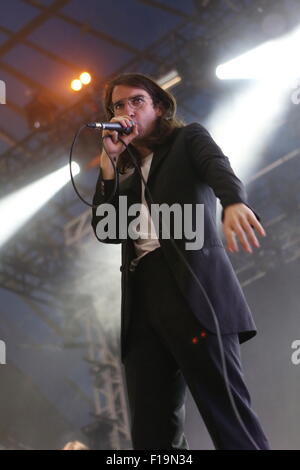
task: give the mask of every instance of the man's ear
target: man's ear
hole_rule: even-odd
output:
[[[162,116],[162,115],[164,111],[163,106],[162,107],[161,103],[157,103],[154,107],[156,111],[157,115],[158,116]]]

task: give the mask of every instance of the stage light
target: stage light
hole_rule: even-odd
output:
[[[177,70],[175,70],[175,69],[171,71],[158,79],[157,82],[164,90],[170,89],[171,88],[182,81],[182,79]]]
[[[87,72],[82,72],[80,76],[80,80],[83,85],[88,85],[91,81],[91,75]]]
[[[268,80],[288,86],[300,75],[300,66],[297,58],[298,50],[298,46],[300,39],[300,30],[298,27],[296,30],[278,39],[269,41],[223,64],[219,65],[216,69],[216,75],[220,80],[231,79],[247,79]]]
[[[73,79],[71,83],[71,87],[73,91],[77,91],[81,90],[82,86],[82,84],[80,80],[78,79]]]
[[[291,96],[296,77],[300,77],[300,66],[297,60],[297,52],[300,36],[300,29],[298,28],[292,32],[278,39],[267,42],[228,62],[217,67],[216,74],[220,79],[256,79],[245,88],[234,93],[216,107],[205,124],[230,160],[234,170],[244,179],[250,174],[251,170],[263,151],[275,130],[278,122],[282,119],[291,101]]]
[[[204,124],[211,133],[213,137],[226,155],[230,158],[230,163],[239,176],[246,179],[255,165],[276,127],[276,123],[281,119],[290,103],[288,97],[291,92],[284,87],[276,83],[265,81],[260,81],[249,84],[243,91],[239,89],[234,93],[230,94],[225,100],[219,101],[217,105],[210,115],[208,119]]]
[[[79,174],[80,172],[80,167],[78,163],[76,162],[72,162],[72,175],[75,176]]]
[[[0,218],[1,222],[0,243],[0,247],[19,230],[20,230],[25,223],[44,205],[66,184],[70,181],[69,164],[64,167],[17,191],[0,200]],[[74,177],[80,172],[80,166],[74,161],[72,168]]]

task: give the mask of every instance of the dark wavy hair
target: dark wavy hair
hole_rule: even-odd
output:
[[[108,81],[105,86],[104,93],[104,103],[107,119],[110,120],[114,115],[112,111],[112,94],[115,87],[119,85],[128,86],[134,88],[139,88],[147,91],[151,98],[154,106],[159,105],[162,111],[162,115],[157,117],[156,123],[153,132],[142,141],[143,145],[153,151],[161,145],[166,143],[171,137],[175,130],[185,125],[183,121],[179,120],[176,116],[176,101],[173,95],[163,89],[152,79],[144,74],[136,73],[123,73]],[[121,174],[134,167],[128,152],[125,150],[120,156],[118,160],[118,168]],[[135,148],[130,144],[130,148],[135,151],[136,158],[139,164],[141,163],[141,157]]]

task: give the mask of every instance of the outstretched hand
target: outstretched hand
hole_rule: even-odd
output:
[[[260,245],[256,237],[253,228],[262,236],[266,236],[266,232],[251,209],[243,203],[237,203],[226,207],[224,211],[223,229],[227,245],[227,248],[230,252],[239,251],[239,248],[235,236],[237,236],[245,251],[252,253],[251,243],[258,248]]]

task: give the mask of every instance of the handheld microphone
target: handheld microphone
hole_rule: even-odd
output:
[[[120,123],[114,122],[95,122],[91,123],[88,123],[86,126],[90,128],[99,129],[103,129],[116,131],[122,134],[126,134],[127,135],[131,133],[133,128],[131,127],[123,127]]]

